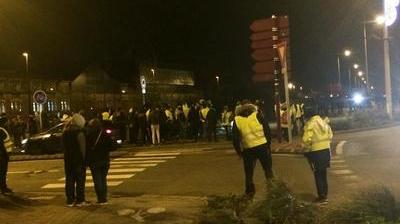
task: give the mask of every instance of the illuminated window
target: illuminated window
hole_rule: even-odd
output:
[[[47,102],[47,105],[48,111],[55,111],[56,110],[56,106],[54,102],[50,100]]]
[[[64,111],[69,110],[69,105],[67,101],[61,101],[61,110]]]
[[[5,101],[1,101],[0,104],[0,113],[6,113],[6,110]]]
[[[42,105],[35,102],[32,103],[33,111],[36,112],[41,112],[43,108],[43,106]]]
[[[11,109],[12,111],[16,111],[21,112],[22,110],[22,105],[21,101],[15,100],[17,101],[12,101],[10,104]]]

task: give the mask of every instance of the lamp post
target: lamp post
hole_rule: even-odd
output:
[[[388,114],[390,119],[393,119],[392,100],[391,82],[390,59],[389,46],[388,27],[390,26],[396,21],[397,17],[397,8],[399,4],[399,0],[384,0],[384,24],[383,28],[384,44],[384,62],[385,80],[385,84],[386,106],[386,110]]]
[[[23,52],[22,55],[25,59],[25,65],[26,79],[28,83],[28,95],[27,93],[28,101],[28,114],[30,114],[32,105],[31,92],[31,81],[30,77],[28,73],[29,73],[29,54],[27,52]]]
[[[345,50],[344,50],[342,54],[337,55],[337,68],[338,82],[340,86],[341,84],[341,69],[340,56],[342,55],[346,57],[348,57],[353,53],[349,50],[347,49]]]

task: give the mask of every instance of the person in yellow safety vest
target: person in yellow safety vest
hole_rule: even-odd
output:
[[[330,145],[333,135],[328,119],[323,119],[318,115],[314,112],[308,112],[307,117],[311,117],[310,118],[305,125],[304,129],[304,133],[302,139],[304,148],[306,149],[305,155],[309,162],[312,170],[314,174],[318,196],[315,202],[322,204],[326,204],[328,201],[327,197],[328,195],[327,168],[330,167],[330,157],[331,159]]]
[[[102,120],[105,121],[106,120],[110,120],[110,113],[108,111],[104,111],[103,113],[102,111],[101,117],[102,115]]]
[[[304,104],[300,102],[296,102],[298,103],[294,104],[293,113],[294,113],[295,123],[297,134],[300,134],[304,125],[303,116],[304,118]]]
[[[202,104],[202,108],[199,112],[200,119],[201,125],[201,137],[206,136],[207,136],[207,124],[206,120],[208,113],[210,109],[206,102],[204,102],[203,106]]]
[[[255,186],[253,181],[253,177],[256,160],[259,160],[263,168],[266,179],[269,181],[273,178],[271,150],[270,151],[271,139],[270,129],[268,123],[264,118],[262,114],[257,112],[255,105],[248,103],[246,103],[236,108],[235,113],[236,115],[234,119],[232,130],[233,145],[238,156],[243,159],[245,175],[245,194],[252,199],[255,193]]]
[[[8,187],[6,183],[7,179],[7,173],[8,167],[9,157],[8,153],[12,151],[13,145],[13,143],[7,131],[4,127],[7,121],[6,117],[2,116],[4,117],[0,117],[0,190],[2,194],[10,194],[14,192],[9,188]]]

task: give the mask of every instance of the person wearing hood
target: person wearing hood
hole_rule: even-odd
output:
[[[86,142],[85,135],[83,129],[85,125],[85,120],[82,115],[76,113],[68,120],[65,126],[62,136],[62,142],[64,153],[64,161],[65,183],[66,202],[68,207],[71,207],[75,205],[79,207],[88,204],[85,200],[85,193],[86,167],[85,163],[86,149]]]
[[[263,168],[266,179],[269,181],[273,178],[271,150],[270,151],[271,141],[270,129],[268,123],[261,113],[258,112],[255,105],[246,102],[237,107],[235,111],[235,116],[232,129],[232,135],[234,148],[240,158],[243,158],[245,177],[245,194],[252,199],[255,193],[255,186],[253,181],[253,177],[256,160],[259,160]]]
[[[303,145],[306,150],[305,155],[309,162],[314,175],[318,196],[315,202],[322,204],[326,204],[328,201],[327,197],[328,195],[327,168],[330,167],[330,160],[331,154],[330,149],[330,145],[333,135],[331,128],[329,124],[329,119],[323,119],[317,114],[313,111],[309,111],[307,117],[311,117],[304,126],[304,133],[302,137]]]

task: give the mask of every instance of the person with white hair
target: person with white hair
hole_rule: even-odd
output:
[[[85,192],[86,170],[85,160],[86,152],[86,143],[85,134],[83,129],[86,123],[84,118],[81,114],[76,113],[68,120],[63,131],[62,140],[64,152],[64,161],[65,183],[66,202],[68,207],[76,206],[80,207],[88,204],[85,200]]]

